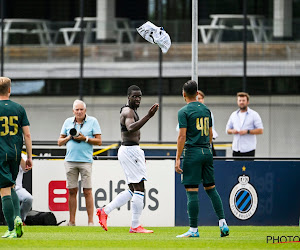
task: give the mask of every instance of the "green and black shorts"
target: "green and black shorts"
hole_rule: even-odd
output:
[[[15,183],[19,170],[19,168],[21,157],[16,158],[18,159],[4,160],[0,160],[0,188],[4,188],[13,186]]]
[[[183,172],[181,178],[181,183],[185,185],[198,185],[203,183],[203,185],[210,184],[215,182],[214,174],[213,159],[212,152],[210,148],[195,147],[186,147],[183,152],[183,157],[182,168]]]

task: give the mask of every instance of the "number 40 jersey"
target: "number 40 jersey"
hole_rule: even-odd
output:
[[[178,111],[178,116],[179,128],[187,128],[185,146],[192,147],[200,147],[209,148],[209,129],[212,125],[211,113],[209,109],[203,104],[196,101],[190,103],[186,105]]]

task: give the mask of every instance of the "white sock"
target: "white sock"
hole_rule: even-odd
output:
[[[198,228],[194,228],[190,227],[189,231],[190,231],[194,233],[198,231]]]
[[[120,207],[127,203],[133,196],[133,195],[130,189],[129,189],[120,193],[106,206],[104,208],[105,213],[108,214],[115,209]]]
[[[219,222],[219,227],[221,227],[225,224],[226,226],[227,224],[225,219],[220,219]]]
[[[144,193],[145,192],[135,191],[133,195],[132,202],[132,228],[137,228],[139,225],[140,227],[140,218],[144,205]]]

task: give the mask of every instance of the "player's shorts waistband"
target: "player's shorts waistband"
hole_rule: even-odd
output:
[[[121,145],[126,146],[134,146],[139,145],[139,143],[131,141],[125,141],[121,143]]]
[[[187,149],[192,148],[198,148],[199,149],[200,148],[207,149],[211,148],[209,146],[209,144],[204,144],[206,145],[185,145],[184,148],[189,148]]]

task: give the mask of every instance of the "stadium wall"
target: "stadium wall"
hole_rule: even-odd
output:
[[[298,142],[300,135],[300,129],[298,125],[300,122],[300,96],[252,96],[250,100],[250,107],[255,110],[261,115],[264,126],[264,134],[257,137],[258,145],[257,144],[256,156],[270,157],[274,156],[289,157],[298,156],[300,149],[300,145]],[[31,125],[32,139],[36,141],[55,141],[58,139],[63,122],[67,117],[72,116],[72,103],[78,97],[12,97],[12,100],[22,104],[26,108]],[[127,100],[126,96],[123,97],[99,96],[92,97],[88,96],[83,99],[87,104],[87,113],[96,117],[99,121],[102,131],[102,139],[105,141],[120,141],[119,111],[121,106],[125,104]],[[207,96],[205,99],[207,105],[214,113],[216,129],[219,135],[216,142],[225,142],[232,141],[232,136],[225,133],[226,124],[231,113],[237,109],[236,100],[236,96]],[[185,104],[183,99],[180,95],[175,97],[173,96],[163,97],[162,112],[162,142],[176,142],[177,138],[176,126],[177,124],[177,111]],[[158,117],[156,114],[142,129],[142,141],[154,142],[158,142]],[[140,117],[146,114],[153,103],[158,101],[157,97],[144,96],[138,112]],[[231,157],[231,151],[229,150],[226,155]]]

